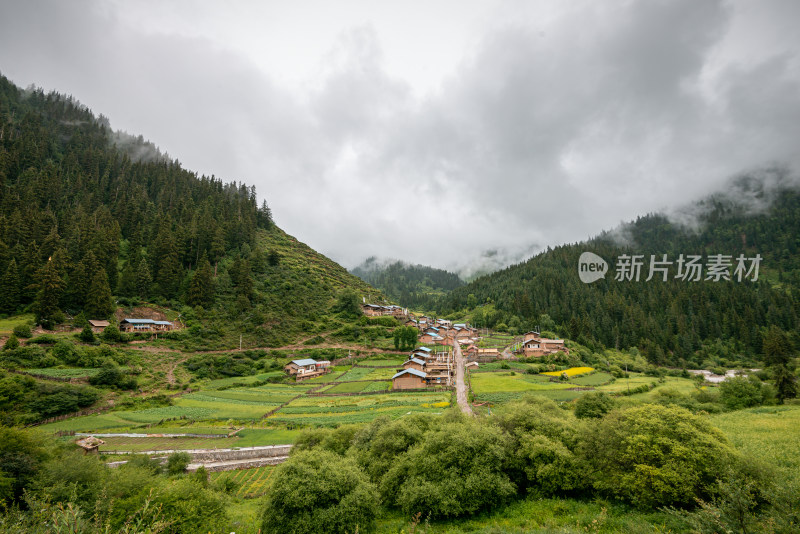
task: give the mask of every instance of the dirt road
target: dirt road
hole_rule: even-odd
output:
[[[465,362],[459,345],[457,341],[453,342],[456,370],[456,392],[457,402],[463,413],[470,415],[474,415],[471,407],[468,402],[467,389],[465,379]]]

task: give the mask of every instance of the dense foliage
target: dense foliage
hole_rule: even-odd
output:
[[[800,267],[798,251],[800,247],[800,191],[778,171],[773,172],[779,185],[768,187],[763,179],[744,178],[732,185],[731,195],[712,197],[696,206],[696,226],[691,228],[676,223],[662,215],[649,215],[585,243],[566,245],[550,249],[523,263],[483,277],[451,292],[438,306],[439,313],[451,313],[492,302],[486,313],[479,307],[473,314],[473,323],[482,328],[516,324],[518,333],[535,328],[556,329],[559,334],[587,345],[624,348],[637,346],[652,363],[685,366],[697,366],[710,355],[733,359],[742,354],[754,356],[763,354],[764,329],[772,325],[788,333],[800,330]],[[660,259],[665,254],[674,263],[680,255],[701,254],[704,263],[710,254],[732,255],[734,268],[739,253],[748,258],[762,256],[758,281],[711,280],[689,281],[675,278],[678,266],[672,265],[666,283],[659,275],[647,282],[650,254]],[[585,251],[595,252],[610,264],[605,278],[587,285],[578,278],[579,255]],[[645,259],[640,281],[616,280],[616,261],[622,254],[643,254]],[[761,208],[757,210],[741,199],[749,199]],[[799,342],[795,333],[792,344]]]
[[[413,265],[400,261],[384,264],[379,263],[376,258],[370,257],[363,264],[351,270],[352,273],[380,290],[403,306],[418,309],[425,309],[431,307],[435,300],[450,291],[465,285],[458,275],[444,270],[422,265]]]

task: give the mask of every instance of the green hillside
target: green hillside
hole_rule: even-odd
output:
[[[450,291],[465,284],[458,275],[444,270],[422,265],[413,265],[400,261],[380,262],[375,257],[371,257],[350,272],[382,291],[403,306],[415,309],[423,309],[430,308],[437,300],[444,296]]]
[[[472,323],[482,327],[507,326],[516,333],[540,327],[593,347],[629,348],[638,347],[652,363],[697,367],[707,360],[722,360],[761,355],[764,330],[772,324],[795,336],[800,326],[800,261],[797,252],[800,247],[800,190],[779,171],[772,171],[766,178],[744,177],[732,183],[729,191],[691,206],[694,216],[692,227],[681,225],[660,214],[647,215],[585,243],[563,245],[549,249],[525,262],[480,278],[440,299],[437,312],[471,316]],[[700,282],[677,278],[679,255],[702,255],[702,264],[707,264],[711,255],[722,254],[731,256],[733,276],[738,255],[762,257],[758,281],[749,278],[714,281],[706,280],[707,271],[703,269]],[[579,256],[587,250],[607,260],[610,269],[604,279],[586,285],[578,277]],[[644,256],[640,280],[615,280],[617,259],[624,254]],[[660,273],[647,282],[650,254],[661,260],[665,253],[670,264],[665,282]]]
[[[36,323],[48,328],[66,322],[81,326],[88,319],[109,319],[118,305],[130,309],[141,306],[173,311],[187,326],[202,325],[216,340],[243,336],[248,344],[275,346],[292,342],[304,332],[317,332],[316,322],[328,314],[339,293],[346,289],[361,297],[380,298],[378,292],[335,263],[276,228],[265,200],[258,206],[255,188],[193,173],[142,139],[112,131],[104,117],[98,117],[70,97],[38,90],[23,91],[0,76],[0,295],[0,314],[10,316],[32,312]]]

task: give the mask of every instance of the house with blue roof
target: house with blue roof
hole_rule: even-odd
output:
[[[319,361],[309,358],[297,359],[291,361],[284,367],[284,371],[290,376],[294,376],[297,382],[303,380],[328,373],[330,369],[331,362],[327,360]]]
[[[119,326],[120,331],[127,332],[153,332],[170,331],[174,329],[174,324],[168,321],[148,319],[138,318],[125,318],[120,321]]]

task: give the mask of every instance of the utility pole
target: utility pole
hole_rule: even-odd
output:
[[[241,352],[242,348],[242,334],[240,334],[240,338],[239,349]]]

